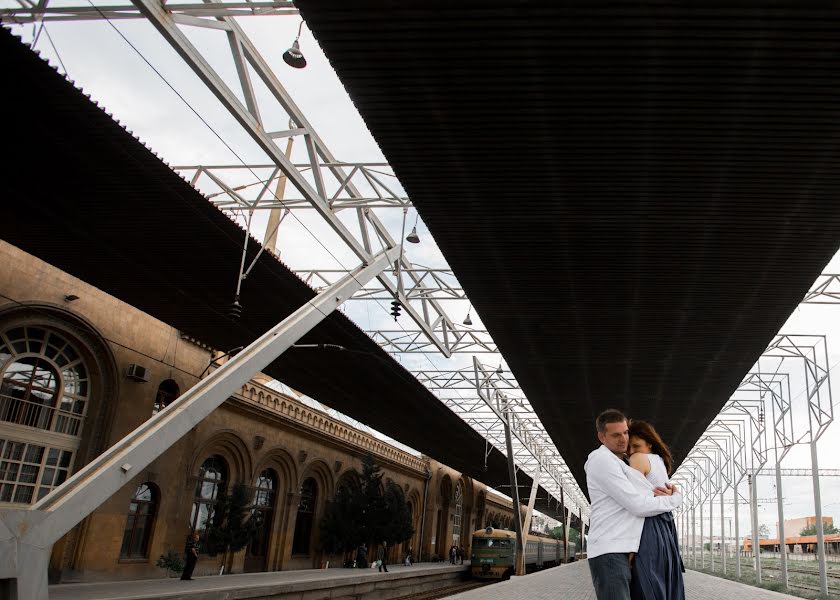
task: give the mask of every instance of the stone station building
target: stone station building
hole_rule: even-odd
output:
[[[51,582],[152,578],[164,575],[154,562],[169,549],[181,553],[189,532],[199,530],[219,491],[243,481],[253,492],[255,510],[264,511],[266,527],[247,549],[232,556],[201,556],[196,573],[277,571],[341,566],[342,557],[326,556],[319,548],[319,525],[325,506],[340,485],[352,485],[353,469],[360,471],[363,457],[370,453],[388,478],[398,484],[410,506],[415,532],[411,540],[391,550],[391,561],[402,560],[409,547],[424,560],[446,557],[452,543],[469,550],[470,532],[488,525],[511,526],[511,504],[479,483],[431,459],[406,452],[317,409],[294,395],[270,387],[268,378],[258,375],[54,546],[50,572]],[[133,307],[0,240],[0,504],[30,505],[192,386],[218,364],[218,353]]]

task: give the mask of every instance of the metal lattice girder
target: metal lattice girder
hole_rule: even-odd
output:
[[[0,21],[6,24],[20,24],[44,21],[71,21],[139,19],[145,18],[134,4],[117,2],[95,6],[89,3],[84,5],[69,6],[65,4],[55,5],[48,0],[33,2],[26,0],[19,0],[20,6],[0,9]],[[293,2],[288,0],[256,0],[246,1],[219,2],[214,4],[169,2],[165,5],[180,23],[191,24],[193,19],[198,20],[209,17],[271,16],[299,14]]]
[[[172,167],[183,174],[202,190],[210,201],[220,209],[231,212],[280,209],[311,210],[315,208],[305,198],[284,196],[280,197],[266,192],[278,184],[283,175],[275,165],[254,164],[250,165],[181,165]],[[313,168],[320,169],[317,177],[323,180],[329,205],[335,213],[350,209],[397,208],[405,209],[412,206],[410,198],[397,192],[399,184],[387,163],[319,162],[313,167],[313,163],[295,163],[294,167],[314,182],[316,178]],[[273,139],[292,138],[305,135],[307,130],[295,127],[286,130],[269,132]],[[352,193],[353,188],[366,191],[363,195]],[[337,169],[344,171],[340,177],[336,175]]]
[[[813,469],[793,469],[781,469],[780,472],[783,477],[789,477],[793,476],[800,477],[813,477]],[[840,477],[840,469],[818,469],[818,477]],[[776,473],[764,472],[755,472],[754,476],[774,476]]]
[[[796,441],[803,439],[818,440],[833,421],[833,407],[830,382],[830,366],[828,360],[826,337],[822,335],[792,335],[780,334],[773,339],[761,358],[770,357],[783,361],[791,359],[801,360],[805,382],[805,395],[808,411],[808,431],[798,437]]]
[[[455,277],[451,269],[424,268],[416,266],[410,272],[417,277],[417,281],[404,279],[403,288],[404,297],[410,301],[426,299],[439,301],[456,300],[466,301],[468,298]],[[337,269],[309,269],[295,271],[305,282],[317,290],[332,283],[346,271]],[[352,299],[356,300],[385,301],[394,298],[382,287],[373,284],[362,289]],[[400,272],[407,277],[409,273],[403,268]]]
[[[815,283],[801,302],[805,304],[840,304],[840,274],[821,274],[817,279]]]
[[[412,370],[413,375],[429,389],[433,391],[475,389],[476,383],[474,365],[458,370],[446,370],[426,369]],[[522,392],[518,383],[510,371],[502,369],[501,365],[497,367],[486,367],[490,371],[486,382],[482,382],[482,387],[486,387],[492,384],[493,389],[498,390]]]
[[[366,332],[384,349],[393,353],[436,353],[437,351],[431,342],[426,339],[421,330],[378,330]],[[497,345],[492,340],[486,330],[476,330],[460,328],[453,328],[447,332],[447,342],[450,353],[498,353]]]

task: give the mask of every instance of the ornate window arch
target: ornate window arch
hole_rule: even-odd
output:
[[[148,557],[150,541],[160,497],[158,489],[154,484],[147,482],[140,485],[135,491],[130,502],[120,553],[120,559],[126,560],[137,559],[144,559]]]
[[[9,324],[0,329],[0,501],[27,504],[40,499],[68,478],[77,453],[94,386],[90,376],[90,370],[81,348],[66,333],[45,323]],[[48,444],[37,431],[51,431]]]

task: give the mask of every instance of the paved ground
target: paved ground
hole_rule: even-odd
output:
[[[559,598],[566,600],[595,600],[588,567],[586,561],[579,561],[572,564],[550,569],[483,588],[448,597],[448,600],[555,600]],[[685,576],[686,584],[686,600],[782,600],[796,597],[753,587],[688,570]]]
[[[218,576],[198,577],[191,581],[181,581],[177,579],[163,579],[101,583],[53,585],[49,589],[50,600],[145,600],[183,597],[184,591],[199,592],[217,592],[221,590],[236,590],[276,587],[288,585],[295,588],[321,589],[343,583],[351,583],[355,580],[377,578],[402,578],[449,570],[468,570],[468,564],[453,566],[448,563],[422,563],[409,567],[389,565],[389,574],[379,573],[374,569],[350,569],[336,568],[324,570],[285,571],[279,572]]]

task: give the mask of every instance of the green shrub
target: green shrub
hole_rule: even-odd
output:
[[[178,574],[183,572],[185,564],[182,556],[171,549],[159,557],[155,565],[160,568],[165,569],[167,573],[167,577],[171,577],[171,573]]]

